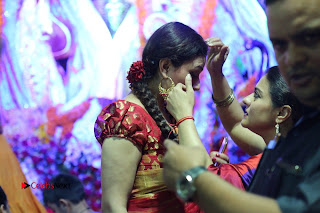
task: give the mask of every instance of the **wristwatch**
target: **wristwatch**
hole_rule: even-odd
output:
[[[196,190],[194,183],[195,179],[203,172],[207,171],[208,170],[204,167],[202,166],[198,166],[183,172],[178,179],[176,183],[176,193],[179,199],[180,199],[184,202],[188,202],[192,201],[192,199]]]

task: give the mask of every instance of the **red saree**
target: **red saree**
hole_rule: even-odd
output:
[[[208,170],[218,175],[223,179],[227,181],[236,187],[242,190],[244,190],[248,187],[261,158],[262,154],[263,153],[256,155],[252,156],[248,159],[247,160],[237,164],[220,164],[222,165],[215,167],[212,163],[208,168]],[[198,213],[202,212],[196,203],[188,203],[186,204],[185,205],[185,212],[188,213]]]
[[[178,200],[173,192],[168,191],[162,180],[162,160],[165,150],[163,143],[163,138],[161,135],[161,131],[149,114],[140,106],[130,102],[122,100],[113,103],[105,107],[99,115],[95,125],[95,135],[101,146],[105,138],[112,137],[119,137],[128,139],[142,150],[142,157],[137,169],[136,176],[130,197],[128,201],[128,212],[134,213],[137,212],[143,212],[158,213],[162,212],[171,213],[175,213],[184,212],[184,205]]]

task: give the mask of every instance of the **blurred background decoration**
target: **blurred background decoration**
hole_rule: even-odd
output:
[[[276,64],[271,44],[268,38],[266,18],[262,0],[21,0],[17,1],[5,0],[1,2],[1,13],[4,18],[1,36],[2,42],[0,84],[0,111],[4,134],[17,156],[28,181],[44,182],[60,172],[67,172],[77,175],[84,183],[89,203],[94,210],[99,211],[101,194],[100,183],[100,146],[94,137],[93,126],[96,118],[102,107],[115,100],[124,98],[130,91],[125,79],[127,71],[133,61],[140,60],[143,48],[150,35],[160,26],[171,21],[177,21],[187,24],[200,33],[205,39],[211,36],[220,37],[231,49],[223,70],[238,98],[242,98],[252,92],[255,84],[267,68]],[[222,136],[227,136],[217,116],[216,110],[211,98],[211,84],[208,73],[204,71],[201,75],[202,84],[200,91],[196,93],[195,120],[198,131],[207,150],[218,150]],[[227,151],[232,163],[236,163],[249,157],[231,142],[228,146]],[[42,200],[41,193],[34,189],[35,194]]]

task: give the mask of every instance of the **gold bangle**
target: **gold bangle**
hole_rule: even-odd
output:
[[[233,102],[235,97],[234,94],[233,90],[231,88],[231,91],[227,98],[223,99],[225,100],[220,101],[216,101],[213,96],[212,94],[212,97],[213,101],[216,105],[218,107],[224,107],[228,106]]]

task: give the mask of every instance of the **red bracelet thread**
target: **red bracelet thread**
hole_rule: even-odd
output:
[[[188,119],[190,119],[194,120],[194,117],[192,116],[187,116],[181,119],[175,124],[171,124],[169,125],[173,127],[172,128],[168,135],[168,139],[170,135],[175,129],[176,128],[177,128],[179,124]]]
[[[187,116],[183,118],[182,118],[176,123],[176,127],[178,127],[179,124],[188,119],[190,119],[194,120],[194,117],[192,116]]]

